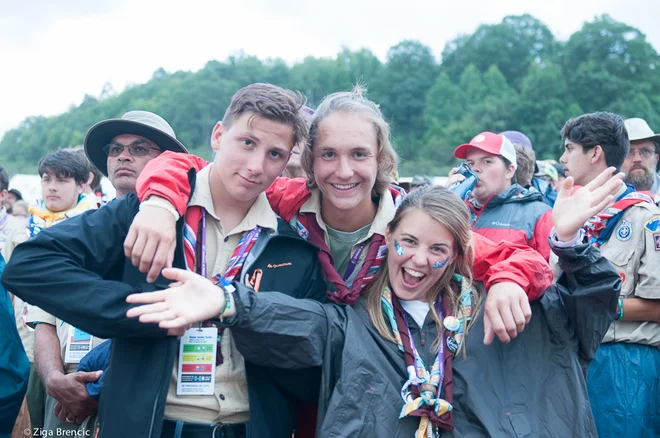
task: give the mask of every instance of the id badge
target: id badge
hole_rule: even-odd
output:
[[[86,356],[92,348],[92,344],[93,336],[80,329],[70,326],[68,335],[65,352],[65,363],[70,364],[76,364],[80,362],[82,358]]]
[[[218,331],[217,327],[209,327],[199,328],[187,329],[180,341],[179,361],[177,377],[177,386],[176,395],[181,396],[187,396],[214,395],[215,389],[215,362]]]

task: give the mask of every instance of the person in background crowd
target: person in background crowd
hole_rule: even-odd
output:
[[[44,429],[50,433],[55,433],[60,430],[78,430],[85,419],[96,412],[96,404],[85,399],[78,399],[79,395],[76,391],[76,384],[99,377],[94,374],[75,373],[75,365],[80,355],[104,341],[94,338],[34,306],[27,305],[24,319],[34,330],[34,363],[48,394],[45,400]],[[29,209],[31,215],[27,224],[29,236],[33,237],[44,229],[89,210],[96,209],[96,203],[84,198],[82,193],[89,176],[88,171],[88,163],[84,156],[69,149],[64,149],[48,153],[39,163],[38,170],[41,177],[43,201]]]
[[[432,185],[432,181],[431,180],[428,176],[424,175],[414,175],[414,176],[411,181],[410,186],[410,191],[414,190],[417,188],[422,187],[428,185]]]
[[[537,251],[547,260],[551,254],[548,239],[552,225],[552,215],[550,207],[543,201],[543,197],[539,192],[526,189],[514,182],[517,165],[516,151],[512,143],[504,136],[487,131],[476,136],[468,143],[458,146],[454,152],[454,156],[465,161],[479,177],[479,181],[466,202],[471,212],[471,224],[474,231],[496,242],[505,241],[529,246]],[[457,167],[450,172],[447,187],[466,178],[462,175],[456,173]]]
[[[22,221],[27,221],[29,214],[29,206],[26,201],[20,200],[13,204],[11,215],[18,219]]]
[[[0,438],[9,438],[22,405],[28,384],[30,364],[23,348],[20,336],[17,332],[11,299],[4,287],[0,286],[0,405]],[[0,254],[0,276],[4,270],[5,259]],[[26,432],[23,436],[29,436]]]
[[[626,173],[626,182],[634,187],[638,191],[645,191],[650,192],[656,202],[660,202],[660,175],[657,174],[658,164],[660,160],[660,135],[653,132],[645,120],[638,118],[632,118],[625,120],[626,131],[627,129],[630,142],[630,150],[621,169]]]
[[[290,178],[304,178],[305,174],[301,162],[301,153],[305,145],[301,143],[294,146],[292,150],[284,172],[282,176]],[[301,113],[308,125],[311,124],[315,111],[307,106],[303,106]]]
[[[518,145],[514,145],[516,156],[517,168],[515,174],[515,178],[518,184],[523,188],[530,189],[532,180],[535,174],[536,163],[534,151]]]
[[[660,209],[646,193],[635,192],[633,186],[623,186],[616,195],[614,203],[590,219],[585,226],[589,243],[600,248],[601,254],[614,265],[623,283],[618,303],[616,321],[610,326],[588,371],[588,388],[599,437],[632,437],[655,436],[660,429],[660,339],[660,226]],[[615,114],[600,111],[568,120],[560,132],[566,148],[559,161],[565,166],[567,176],[574,178],[576,185],[588,185],[609,165],[620,169],[629,153],[629,140],[623,118]]]
[[[6,196],[2,203],[2,204],[7,210],[11,214],[14,203],[20,200],[23,200],[22,195],[20,191],[16,189],[9,189]]]
[[[23,301],[17,297],[12,297],[13,311],[16,327],[29,361],[30,367],[29,385],[27,391],[27,403],[32,428],[39,428],[43,427],[45,397],[45,390],[34,365],[34,330],[25,323],[25,307]],[[0,205],[3,205],[0,215],[0,253],[7,262],[14,247],[27,239],[26,224],[29,213],[25,205],[25,219],[8,214],[6,205],[13,205],[20,214],[19,203],[25,204],[23,200],[4,202],[12,196],[21,195],[17,190],[13,190],[14,194],[10,195],[8,191],[9,176],[6,170],[0,165]]]
[[[101,191],[101,180],[103,176],[96,166],[90,161],[88,159],[83,146],[79,146],[69,149],[72,151],[80,154],[87,160],[89,164],[88,168],[89,178],[85,185],[83,192],[83,196],[96,203],[99,208],[103,203],[100,197],[97,196],[97,192]]]
[[[612,167],[571,197],[572,179],[565,181],[554,212],[557,227],[552,235],[553,249],[560,257],[565,275],[532,305],[534,314],[528,328],[513,342],[489,344],[483,337],[484,292],[481,284],[472,280],[472,251],[469,213],[462,199],[441,186],[427,186],[411,192],[402,202],[386,231],[388,251],[381,270],[354,307],[295,300],[280,293],[256,293],[242,284],[214,286],[201,276],[183,270],[167,269],[162,273],[176,284],[167,290],[131,295],[127,302],[145,305],[131,309],[127,315],[148,324],[157,323],[162,327],[184,327],[209,318],[217,318],[234,330],[236,343],[247,359],[284,368],[323,367],[317,437],[387,437],[398,438],[454,436],[510,436],[595,437],[596,432],[588,401],[583,370],[589,363],[613,317],[621,282],[615,270],[592,246],[579,242],[583,222],[610,202],[621,183],[622,173],[611,179]]]

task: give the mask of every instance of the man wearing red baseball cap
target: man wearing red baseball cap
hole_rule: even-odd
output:
[[[454,152],[454,156],[465,161],[479,177],[479,181],[466,202],[471,212],[472,227],[474,231],[494,241],[506,240],[519,244],[525,244],[535,249],[548,259],[550,254],[548,238],[553,225],[550,207],[543,201],[543,197],[540,193],[523,188],[515,182],[515,174],[517,167],[515,146],[504,136],[490,132],[483,132],[474,137],[470,142],[457,147]],[[465,178],[453,169],[448,184],[461,181]]]

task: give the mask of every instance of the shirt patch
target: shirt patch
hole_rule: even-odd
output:
[[[654,243],[655,249],[656,251],[660,251],[660,234],[654,234]]]
[[[623,219],[623,221],[616,231],[616,235],[619,240],[622,241],[627,241],[631,238],[632,234],[632,222],[625,219]]]
[[[650,232],[655,234],[656,233],[660,233],[660,216],[653,216],[645,225],[645,229]]]

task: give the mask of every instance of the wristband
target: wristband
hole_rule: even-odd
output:
[[[233,294],[235,290],[234,286],[223,278],[221,278],[217,285],[222,289],[224,296],[225,300],[225,304],[224,308],[220,314],[219,317],[221,321],[227,318],[233,317],[236,313],[236,309],[235,302]]]
[[[151,206],[160,208],[165,210],[171,213],[175,220],[175,222],[179,220],[180,216],[174,207],[166,200],[162,200],[151,197],[140,204],[139,209],[141,212],[144,206]]]
[[[624,312],[623,297],[619,297],[617,303],[617,311],[615,319],[618,320],[622,320],[624,316]]]

